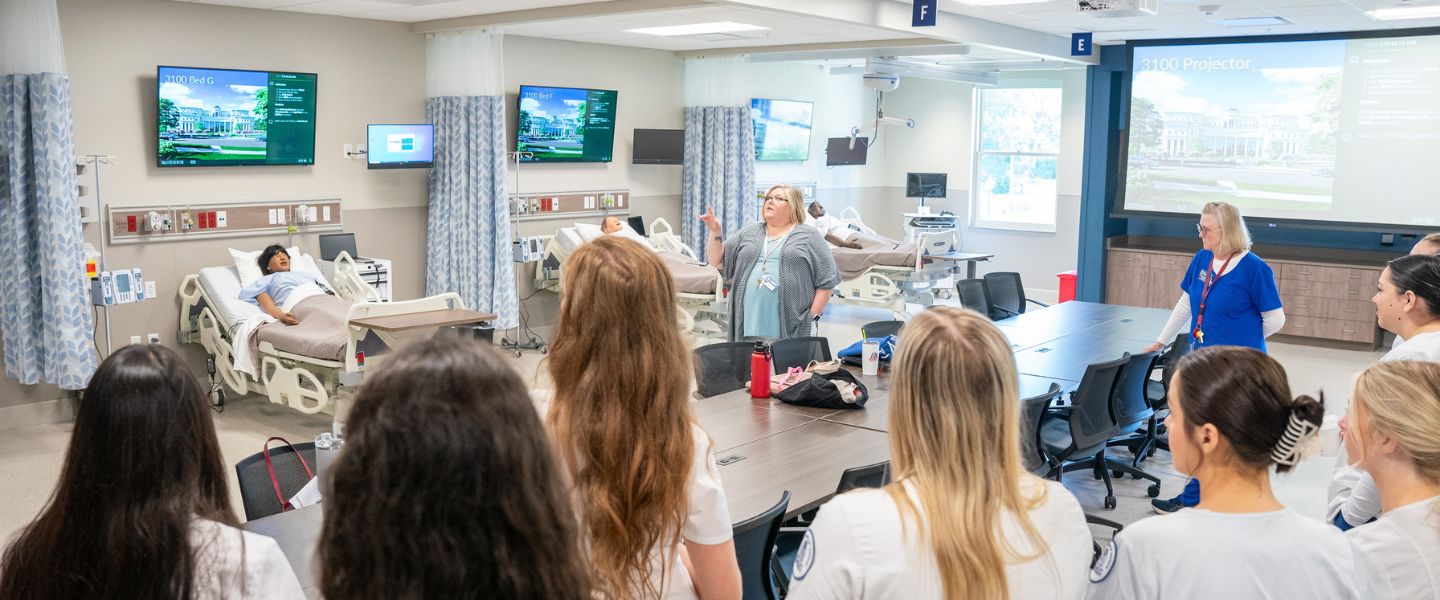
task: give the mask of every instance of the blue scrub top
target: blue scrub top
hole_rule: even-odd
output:
[[[1204,344],[1200,343],[1194,336],[1195,325],[1200,315],[1201,298],[1206,279],[1211,276],[1213,253],[1208,250],[1200,250],[1193,259],[1180,285],[1181,290],[1189,296],[1192,316],[1189,331],[1192,350],[1204,347],[1225,345],[1244,346],[1266,351],[1261,312],[1282,308],[1272,269],[1254,253],[1247,253],[1213,284],[1206,305],[1203,322]]]
[[[292,271],[270,273],[262,277],[240,291],[239,298],[248,302],[255,306],[259,306],[257,298],[260,293],[267,293],[277,307],[281,306],[295,288],[310,283],[319,283],[314,274]]]
[[[762,254],[761,258],[764,262],[764,267],[758,262],[751,270],[744,298],[744,328],[743,335],[749,337],[780,338],[779,311],[780,290],[778,286],[780,265],[781,250],[772,248],[769,257]],[[769,274],[775,281],[777,285],[773,290],[759,284],[762,277],[762,270]]]

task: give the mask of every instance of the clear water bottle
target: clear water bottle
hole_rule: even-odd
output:
[[[322,477],[343,446],[343,439],[340,435],[329,432],[321,433],[315,440],[316,472],[317,477]]]

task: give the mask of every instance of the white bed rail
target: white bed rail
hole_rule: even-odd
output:
[[[842,222],[857,228],[862,232],[871,235],[878,235],[875,230],[866,225],[862,220],[857,210],[852,206],[848,206],[841,211],[840,218]]]
[[[926,255],[945,254],[958,251],[960,247],[958,232],[952,229],[928,233],[919,233],[916,237],[916,259],[914,267],[917,271],[926,268],[925,259]]]
[[[682,240],[679,236],[675,234],[672,226],[663,218],[657,218],[649,224],[650,240],[660,249],[678,252],[693,260],[698,260],[698,254]]]
[[[373,365],[373,361],[367,358],[365,367],[359,364],[356,356],[358,347],[372,330],[352,323],[356,319],[452,309],[466,309],[458,293],[448,292],[441,294],[412,300],[387,302],[360,302],[352,305],[347,312],[346,320],[349,332],[344,363],[345,372],[356,372],[364,370],[366,366]],[[375,331],[376,335],[389,347],[396,348],[404,342],[419,336],[432,334],[434,329],[418,329],[411,332],[389,332]]]
[[[346,251],[341,251],[334,261],[334,274],[330,282],[337,296],[353,302],[381,302],[382,298],[377,290],[359,277],[353,258]]]

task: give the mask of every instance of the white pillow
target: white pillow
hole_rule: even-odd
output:
[[[622,221],[622,228],[612,234],[614,235],[635,241],[646,247],[654,251],[658,251],[650,240],[641,235],[637,232],[627,223]]]
[[[238,250],[231,248],[229,252],[235,265],[242,287],[247,287],[263,276],[257,261],[263,250],[250,252]],[[291,247],[286,249],[286,253],[291,257],[291,267],[293,271],[311,273],[325,283],[327,287],[331,287],[311,255],[301,253],[298,247]]]
[[[574,225],[575,229],[579,234],[583,241],[588,242],[592,241],[601,237],[603,233],[600,226],[595,224],[575,222]]]

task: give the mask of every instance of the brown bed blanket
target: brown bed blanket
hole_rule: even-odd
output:
[[[678,292],[696,294],[711,294],[715,292],[718,269],[706,263],[693,260],[680,253],[671,251],[662,251],[657,253],[670,271],[675,280]]]
[[[882,237],[861,232],[856,232],[847,240],[859,243],[863,248],[856,249],[831,246],[837,267],[843,279],[854,279],[873,266],[909,267],[914,265],[916,258],[916,246],[912,243],[904,243]]]
[[[349,340],[345,320],[352,303],[339,297],[327,295],[317,295],[297,303],[291,313],[299,319],[299,324],[291,326],[278,321],[258,326],[250,339],[251,355],[258,365],[261,358],[258,345],[263,341],[271,343],[276,350],[318,359],[341,361]]]

